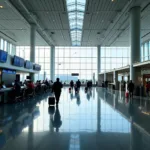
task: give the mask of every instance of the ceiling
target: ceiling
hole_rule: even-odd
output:
[[[30,45],[30,24],[34,23],[38,24],[37,26],[36,41],[36,45],[47,46],[47,45],[64,46],[71,46],[71,41],[69,24],[67,11],[66,4],[66,0],[1,0],[0,5],[4,5],[4,9],[0,9],[0,35],[18,45]],[[82,46],[95,46],[99,45],[106,46],[130,46],[129,21],[129,9],[135,5],[141,6],[141,31],[142,41],[150,39],[150,24],[149,26],[150,18],[150,0],[114,0],[114,3],[110,0],[87,0],[86,4],[86,8],[83,26],[82,42]]]

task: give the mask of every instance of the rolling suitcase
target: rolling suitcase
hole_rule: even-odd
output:
[[[125,97],[128,98],[129,98],[129,94],[128,90],[125,94]]]
[[[55,97],[54,96],[50,96],[48,99],[48,104],[51,105],[55,105]]]

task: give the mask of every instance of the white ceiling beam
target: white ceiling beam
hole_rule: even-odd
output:
[[[47,44],[51,46],[54,45],[55,45],[55,43],[51,37],[49,36],[51,35],[49,35],[45,32],[43,27],[42,26],[42,25],[39,21],[37,17],[30,12],[21,0],[18,0],[18,1],[20,5],[24,10],[28,16],[24,16],[21,12],[16,9],[18,8],[15,8],[14,4],[12,4],[9,0],[5,0],[7,3],[8,4],[15,10],[17,11],[15,12],[19,12],[20,16],[22,16],[22,18],[23,18],[27,21],[30,26],[31,23],[35,23],[37,26],[37,31],[40,35],[47,43]],[[30,22],[25,19],[26,17],[30,19],[31,20]]]

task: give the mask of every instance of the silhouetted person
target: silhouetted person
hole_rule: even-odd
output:
[[[56,107],[56,110],[54,116],[54,120],[52,122],[54,128],[56,128],[56,132],[59,132],[59,128],[60,128],[62,124],[61,117],[58,107]]]
[[[106,79],[105,83],[105,87],[107,90],[108,85],[108,81]]]
[[[80,89],[81,85],[81,83],[79,79],[76,83],[78,89]]]
[[[57,78],[55,83],[53,84],[53,88],[52,89],[55,95],[56,100],[56,104],[60,103],[59,102],[59,99],[61,94],[61,90],[63,86],[61,82],[59,82],[59,78]]]
[[[14,90],[15,94],[14,92],[15,96],[20,96],[21,91],[21,87],[18,81],[16,80],[15,79],[14,88],[13,86]]]
[[[73,90],[74,84],[73,79],[72,81],[71,79],[70,86]]]
[[[133,98],[134,85],[131,79],[129,85],[128,83],[129,96]]]
[[[29,81],[27,85],[28,90],[28,94],[30,94],[35,91],[34,90],[35,87],[32,81]]]

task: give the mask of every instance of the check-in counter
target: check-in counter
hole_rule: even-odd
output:
[[[0,89],[0,102],[3,103],[7,103],[9,99],[8,95],[10,94],[8,93],[14,90],[13,87],[11,87],[9,88]],[[21,89],[24,89],[24,86],[22,86]]]

